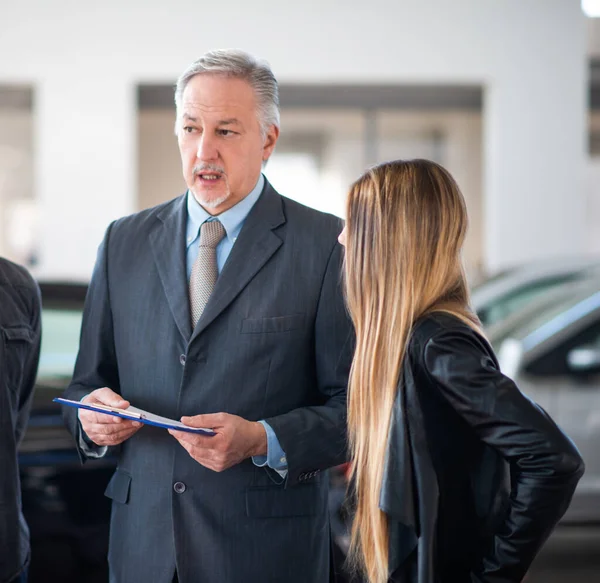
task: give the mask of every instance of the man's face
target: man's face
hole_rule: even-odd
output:
[[[200,74],[190,79],[183,93],[177,124],[177,133],[184,177],[188,187],[200,204],[212,215],[217,215],[232,207],[250,193],[258,180],[263,161],[267,160],[275,147],[279,132],[278,128],[272,126],[264,138],[261,132],[254,90],[246,81],[215,74]]]

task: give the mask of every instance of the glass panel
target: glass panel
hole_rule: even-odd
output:
[[[579,319],[597,309],[600,297],[596,282],[592,281],[588,284],[575,284],[558,287],[546,298],[538,297],[537,301],[532,303],[521,312],[516,312],[513,317],[499,324],[499,329],[491,331],[493,347],[498,349],[503,340],[509,337],[513,337],[525,341],[525,351],[546,340]]]
[[[47,379],[68,378],[72,376],[79,345],[79,338],[83,311],[75,310],[44,309],[42,315],[42,336],[41,353],[38,374],[38,379]]]
[[[576,279],[576,276],[566,276],[561,278],[542,280],[532,285],[516,289],[514,292],[500,298],[494,303],[488,306],[485,311],[485,318],[482,318],[482,323],[488,327],[509,317],[540,297],[545,295],[551,290],[572,281]]]

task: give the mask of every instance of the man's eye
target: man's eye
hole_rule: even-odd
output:
[[[183,129],[184,132],[187,133],[193,133],[191,132],[195,129],[193,127],[189,126],[185,126]]]
[[[236,133],[231,130],[223,129],[219,129],[221,130],[217,130],[217,132],[219,135],[226,136],[230,136]]]

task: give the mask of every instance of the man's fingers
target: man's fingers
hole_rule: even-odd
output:
[[[131,404],[109,388],[106,387],[97,389],[82,399],[82,403],[93,405],[102,405],[126,409]],[[105,414],[84,409],[78,409],[78,417],[85,431],[89,436],[89,425],[104,424],[110,425],[119,424],[123,421],[127,421],[117,416]]]
[[[89,423],[98,424],[106,424],[110,425],[119,424],[129,421],[123,418],[117,416],[104,414],[91,411],[83,409],[80,409],[80,413],[79,415],[80,421]]]
[[[122,431],[108,434],[100,432],[91,432],[88,436],[91,440],[97,443],[101,441],[104,442],[108,440],[110,441],[114,441],[118,443],[127,439],[136,433],[137,429],[130,429]]]
[[[115,432],[105,433],[106,426],[101,426],[99,431],[90,430],[87,434],[90,439],[99,445],[116,445],[124,441],[136,433],[139,427],[129,427]]]
[[[169,429],[169,433],[188,451],[194,451],[199,453],[203,457],[212,455],[216,450],[214,446],[214,441],[209,437],[200,436],[180,431]]]
[[[81,414],[79,418],[83,429],[90,438],[93,433],[108,434],[115,432],[121,431],[125,428],[130,427],[140,427],[142,423],[129,420],[115,416],[85,411],[90,415],[85,415]],[[80,410],[81,413],[86,410]]]
[[[91,423],[86,431],[88,435],[92,434],[111,435],[120,434],[139,429],[142,424],[138,422],[127,422],[119,425],[100,423]]]
[[[130,403],[111,389],[106,387],[95,390],[84,398],[83,402],[92,404],[96,403],[119,408],[125,408],[129,407]]]
[[[185,431],[180,431],[173,429],[168,429],[169,433],[179,441],[189,443],[193,445],[196,445],[205,449],[213,449],[215,444],[215,440],[213,436],[209,436],[187,432]]]
[[[228,415],[224,413],[217,413],[213,414],[207,414],[191,416],[185,416],[181,417],[181,422],[185,425],[196,428],[208,428],[212,429],[220,427],[225,423]]]
[[[183,446],[187,448],[185,449],[192,448],[204,452],[215,451],[214,443],[209,436],[209,438],[175,430],[169,430],[169,433]]]
[[[113,435],[107,436],[99,435],[101,436],[96,436],[91,440],[98,445],[103,446],[114,446],[118,445],[122,443],[131,437],[131,435]]]

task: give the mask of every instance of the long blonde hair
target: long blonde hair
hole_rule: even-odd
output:
[[[378,508],[391,414],[401,373],[402,364],[412,328],[416,320],[432,311],[444,311],[455,315],[472,327],[479,329],[479,321],[469,308],[469,294],[461,258],[461,250],[467,228],[467,214],[464,199],[452,176],[442,166],[427,160],[388,162],[372,168],[352,185],[347,202],[345,280],[347,303],[356,331],[356,349],[349,380],[348,405],[348,424],[353,461],[351,479],[355,488],[356,508],[352,532],[350,555],[351,564],[360,569],[371,583],[388,582],[388,524],[386,515]]]

